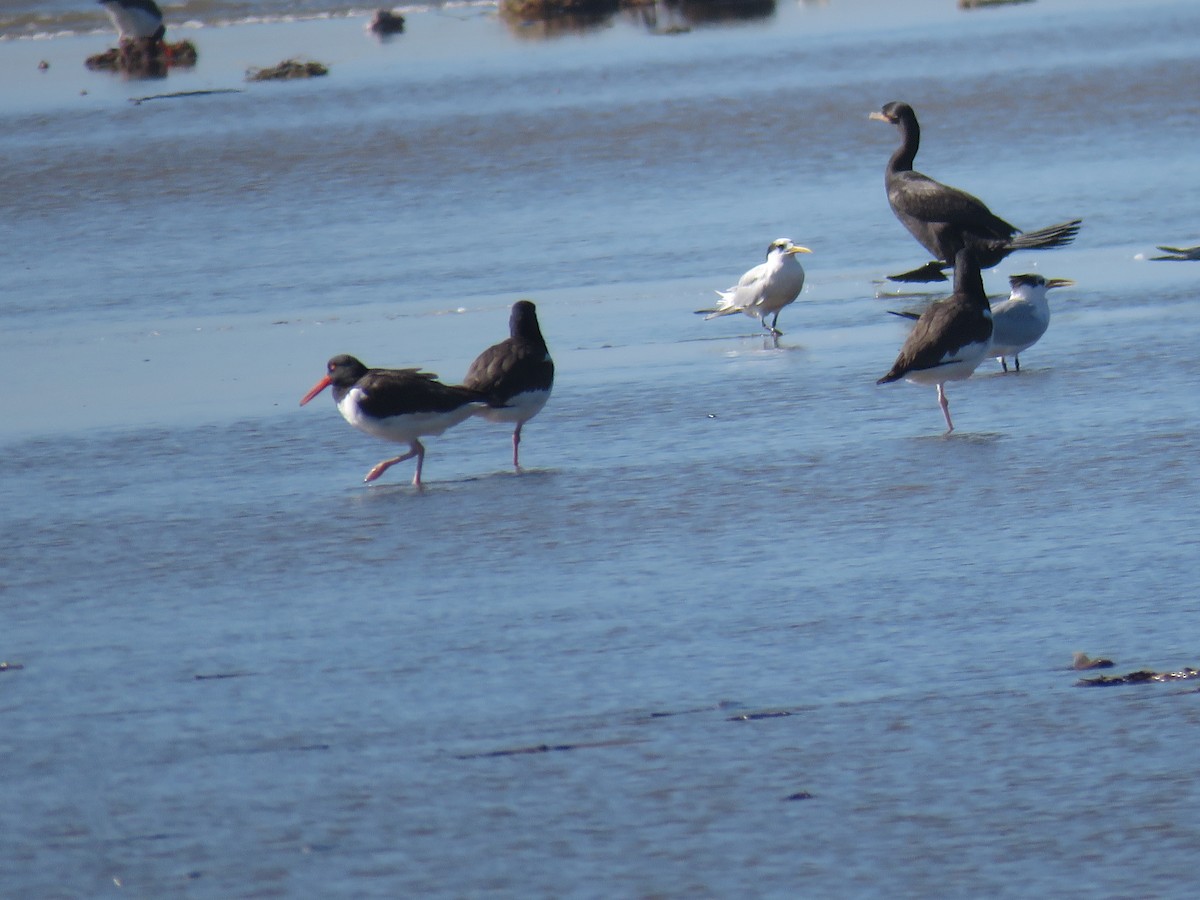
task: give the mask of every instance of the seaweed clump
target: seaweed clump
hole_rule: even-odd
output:
[[[118,46],[88,57],[85,61],[86,68],[95,71],[112,71],[131,76],[144,78],[165,77],[169,68],[190,68],[196,65],[198,57],[197,49],[191,41],[186,40],[173,43],[168,43],[157,37],[123,39]]]
[[[559,16],[598,17],[605,17],[616,13],[620,6],[620,0],[500,0],[500,13],[506,17],[524,20],[540,20]]]
[[[312,61],[289,60],[283,61],[275,66],[263,68],[252,68],[246,71],[246,81],[286,80],[324,76],[328,74],[328,67],[318,62]]]
[[[519,28],[518,33],[529,36],[550,37],[556,34],[583,31],[606,25],[620,8],[621,0],[500,0],[499,7],[500,17],[511,27]]]
[[[768,18],[776,12],[776,0],[499,0],[500,17],[519,35],[531,37],[553,37],[563,33],[580,32],[609,25],[613,17],[619,12],[656,34],[674,34],[688,32],[692,26]]]
[[[1140,670],[1121,676],[1099,676],[1092,678],[1081,679],[1076,683],[1080,686],[1105,686],[1148,683],[1160,683],[1184,680],[1200,677],[1200,671],[1190,667],[1185,667],[1179,672],[1157,672],[1150,670]]]

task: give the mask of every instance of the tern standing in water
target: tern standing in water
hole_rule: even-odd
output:
[[[1009,298],[992,306],[993,329],[992,342],[989,354],[1000,361],[1004,372],[1008,371],[1006,357],[1012,357],[1016,373],[1020,371],[1019,354],[1035,344],[1046,333],[1051,317],[1047,294],[1050,289],[1075,285],[1071,279],[1047,279],[1037,273],[1010,276],[1011,293]]]
[[[697,310],[708,319],[739,313],[758,319],[763,328],[775,336],[782,334],[777,327],[779,312],[797,299],[804,285],[805,272],[796,255],[811,253],[809,249],[795,244],[788,238],[778,238],[767,247],[766,261],[743,274],[736,285],[724,291],[716,291],[721,299],[715,309]],[[768,315],[772,317],[770,325],[766,324]]]

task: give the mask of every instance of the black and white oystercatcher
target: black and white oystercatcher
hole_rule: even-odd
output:
[[[469,417],[481,407],[484,399],[479,392],[460,386],[446,385],[436,380],[436,376],[416,369],[369,369],[352,355],[338,355],[329,360],[326,375],[299,402],[303,406],[332,384],[335,403],[344,419],[359,430],[392,441],[409,444],[411,451],[400,456],[380,462],[367,473],[364,482],[374,481],[392,466],[415,456],[417,461],[413,485],[420,488],[425,449],[419,437],[438,435]]]
[[[165,34],[162,12],[154,0],[99,0],[100,5],[104,8],[119,33],[119,39],[123,41],[127,40],[148,39],[161,40]]]
[[[885,182],[889,203],[896,217],[935,258],[934,262],[900,275],[890,276],[891,280],[923,282],[946,280],[941,270],[953,265],[958,250],[965,246],[973,248],[979,268],[991,268],[1013,251],[1023,249],[1048,249],[1071,243],[1081,226],[1081,220],[1077,219],[1035,231],[1024,233],[996,215],[977,197],[936,181],[912,169],[920,142],[920,128],[914,111],[907,103],[891,102],[868,117],[896,125],[901,133],[902,144],[890,157],[885,170]]]
[[[967,379],[988,354],[993,327],[990,307],[983,285],[981,273],[971,250],[960,249],[955,259],[954,292],[949,298],[934,303],[920,315],[889,372],[878,380],[877,384],[889,383],[903,378],[916,384],[936,384],[939,404],[948,427],[947,434],[954,430],[944,389],[945,381]]]
[[[510,337],[482,352],[472,363],[464,380],[464,387],[480,392],[487,397],[487,406],[476,413],[494,422],[516,423],[512,438],[514,468],[519,471],[519,448],[522,426],[540,412],[550,397],[554,378],[554,364],[540,329],[535,305],[526,299],[513,304],[510,317]]]

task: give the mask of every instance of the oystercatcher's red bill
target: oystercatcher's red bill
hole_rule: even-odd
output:
[[[300,403],[301,407],[309,402],[331,384],[331,377],[326,375],[301,399]]]

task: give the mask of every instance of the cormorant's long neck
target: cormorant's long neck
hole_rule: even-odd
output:
[[[906,116],[899,121],[898,126],[901,132],[901,144],[889,159],[888,172],[894,172],[911,171],[920,144],[920,131],[919,124],[913,116]]]

